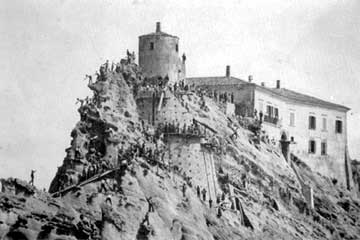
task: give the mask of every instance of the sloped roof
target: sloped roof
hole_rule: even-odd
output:
[[[233,77],[220,76],[218,77],[194,77],[186,79],[189,84],[202,85],[210,86],[221,85],[234,85],[245,84],[250,86],[254,86],[256,89],[270,94],[276,97],[292,101],[296,103],[327,108],[333,109],[337,109],[343,111],[347,111],[351,109],[348,107],[330,102],[314,97],[304,94],[300,93],[284,88],[276,89],[278,88],[270,88],[262,86],[257,85],[254,83],[250,83],[241,79]]]
[[[155,32],[139,36],[139,38],[143,37],[156,36],[160,36],[169,37],[178,38],[177,36],[171,35],[167,33],[161,31],[159,32]]]
[[[224,76],[220,76],[216,77],[198,77],[186,78],[187,82],[191,84],[200,85],[235,85],[247,83],[247,82],[238,78],[232,77],[233,76],[228,77]]]
[[[315,106],[324,107],[324,108],[339,109],[345,111],[347,111],[351,109],[347,107],[339,104],[337,104],[327,101],[311,96],[293,91],[285,88],[268,88],[256,85],[256,89],[270,91],[276,95],[290,100],[298,103]]]

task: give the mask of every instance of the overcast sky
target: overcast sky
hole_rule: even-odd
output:
[[[75,98],[89,95],[84,76],[95,72],[100,64],[107,60],[118,60],[125,55],[126,48],[137,52],[138,36],[155,31],[155,21],[161,21],[163,31],[180,36],[180,51],[187,54],[187,76],[225,75],[225,65],[231,65],[231,74],[244,79],[251,73],[256,83],[265,82],[267,86],[274,86],[277,79],[281,79],[282,86],[351,107],[348,122],[349,141],[351,156],[360,159],[360,81],[360,0],[298,0],[262,0],[211,1],[129,0],[116,1],[24,0],[2,1],[0,7],[0,147],[0,177],[12,176],[29,180],[30,169],[37,169],[35,184],[40,187],[47,187],[61,164],[65,155],[64,149],[70,145],[70,132],[79,119]]]

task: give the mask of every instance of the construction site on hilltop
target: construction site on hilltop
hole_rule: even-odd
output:
[[[347,146],[346,114],[349,108],[282,88],[278,80],[275,89],[255,84],[251,75],[246,81],[230,76],[230,66],[226,67],[226,76],[191,78],[186,77],[186,54],[180,54],[179,38],[161,31],[161,25],[156,23],[156,32],[139,37],[139,60],[137,65],[135,53],[128,51],[126,57],[115,63],[106,61],[94,75],[86,75],[88,86],[93,92],[93,96],[78,100],[80,119],[70,134],[72,139],[63,162],[50,185],[48,192],[38,190],[33,186],[35,171],[31,173],[31,184],[17,179],[1,179],[0,208],[0,239],[174,239],[178,240],[191,239],[356,239],[360,234],[360,202],[358,198],[360,178],[349,157]]]

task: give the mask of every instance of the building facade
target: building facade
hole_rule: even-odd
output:
[[[285,88],[281,88],[279,79],[275,88],[264,87],[264,84],[258,85],[252,82],[252,76],[246,81],[230,76],[230,68],[227,67],[226,75],[222,77],[209,77],[187,78],[187,83],[197,85],[219,93],[225,92],[234,94],[235,115],[240,115],[246,117],[260,117],[260,112],[262,116],[262,129],[265,130],[270,140],[278,144],[286,158],[291,154],[301,159],[312,169],[321,173],[326,176],[333,178],[348,187],[351,178],[350,163],[347,147],[347,113],[349,108],[310,96],[292,91]]]
[[[226,76],[186,78],[185,66],[186,56],[179,57],[179,38],[161,31],[160,23],[156,23],[156,32],[145,35],[139,36],[139,65],[145,77],[168,77],[170,84],[183,80],[189,85],[201,86],[218,94],[232,95],[231,107],[225,111],[230,115],[234,114],[249,117],[262,115],[262,126],[269,138],[279,145],[286,159],[292,154],[301,159],[314,170],[319,172],[326,176],[333,178],[350,188],[351,171],[347,148],[347,107],[329,102],[307,95],[295,92],[281,87],[278,80],[275,88],[266,88],[264,84],[258,85],[252,82],[252,75],[247,81],[231,76],[230,66],[226,66]],[[168,102],[165,108],[170,106],[171,99],[167,97],[166,90],[151,92],[146,89],[147,93],[141,94],[137,102],[141,111],[140,116],[145,120],[154,125],[160,119],[167,121],[168,116],[162,115],[162,98]],[[178,106],[174,106],[176,110],[174,116],[179,112]]]

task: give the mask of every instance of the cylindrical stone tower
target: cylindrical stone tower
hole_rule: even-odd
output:
[[[181,60],[179,57],[179,38],[163,32],[161,30],[160,24],[158,21],[156,24],[156,32],[145,35],[139,36],[139,65],[143,73],[147,77],[153,77],[158,76],[164,78],[167,76],[169,77],[169,82],[172,83],[176,82],[185,78],[185,59]]]

